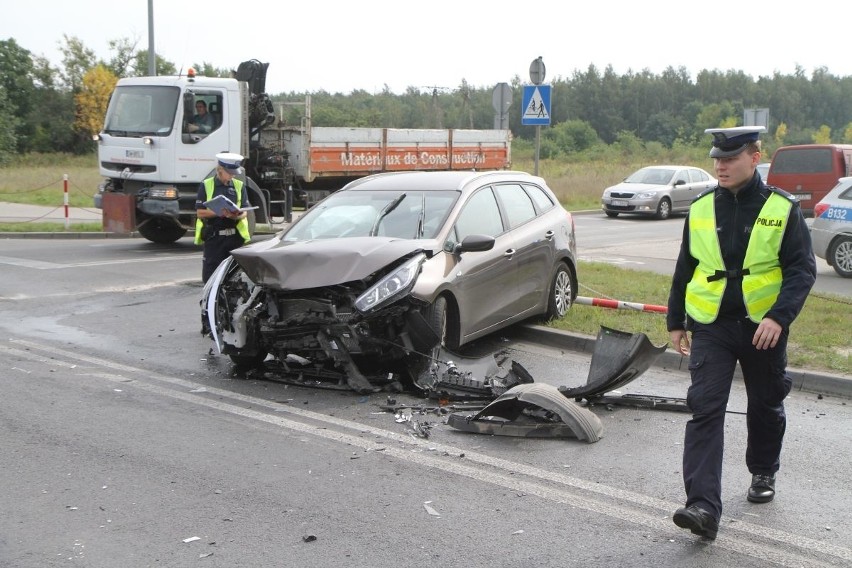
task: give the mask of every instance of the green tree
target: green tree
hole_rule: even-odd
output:
[[[198,76],[227,78],[232,77],[233,70],[226,68],[221,68],[215,67],[212,63],[204,61],[202,64],[194,63],[192,66]],[[147,51],[146,56],[147,58]]]
[[[80,39],[74,36],[70,36],[63,34],[64,44],[60,44],[60,51],[63,55],[63,61],[64,71],[61,75],[67,88],[76,93],[80,88],[82,84],[82,79],[86,72],[96,64],[97,60],[94,51],[86,47]]]
[[[137,51],[134,57],[132,67],[132,75],[127,76],[148,76],[148,49]],[[177,74],[177,70],[173,62],[169,61],[157,54],[155,60],[155,68],[157,76],[169,76]]]
[[[670,148],[686,128],[686,122],[674,114],[666,112],[660,112],[649,117],[639,134],[644,141],[656,141]]]
[[[138,40],[126,38],[121,38],[108,41],[108,45],[112,54],[111,59],[102,65],[116,77],[128,77],[136,75],[136,69],[135,69]]]
[[[588,150],[603,143],[593,128],[587,122],[579,120],[568,120],[543,130],[542,140],[553,144],[554,148],[551,153],[564,155]]]
[[[35,86],[33,79],[34,68],[31,53],[17,44],[13,38],[5,41],[0,41],[0,85],[4,88],[8,111],[18,119],[14,121],[14,138],[17,151],[26,151],[34,132],[34,126],[21,118],[28,116],[33,109]]]
[[[17,123],[17,119],[15,116],[13,106],[6,94],[6,88],[0,83],[0,166],[7,165],[12,159],[12,157],[16,150],[16,135],[15,131]]]
[[[34,67],[33,76],[35,84],[32,109],[24,118],[32,128],[32,134],[29,140],[27,151],[46,153],[57,152],[79,153],[84,150],[73,128],[74,114],[73,94],[67,89],[60,88],[56,85],[62,79],[59,70],[51,66],[47,59],[37,55],[33,60]]]

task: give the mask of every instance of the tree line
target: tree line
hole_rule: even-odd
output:
[[[769,110],[769,146],[808,143],[852,143],[852,77],[832,75],[827,68],[818,68],[808,75],[800,66],[792,73],[754,78],[741,71],[700,70],[693,79],[687,69],[670,67],[657,75],[647,70],[617,74],[610,65],[601,70],[594,65],[551,81],[551,125],[541,129],[541,154],[544,158],[566,156],[615,143],[652,144],[670,148],[676,145],[706,145],[705,128],[742,125],[744,109],[764,108]],[[20,46],[13,38],[0,42],[0,165],[9,161],[17,154],[59,152],[81,154],[96,150],[90,137],[100,130],[111,92],[118,78],[147,75],[147,51],[128,38],[110,41],[110,58],[100,59],[76,37],[63,36],[60,67]],[[406,128],[463,128],[492,129],[495,124],[493,86],[475,87],[462,80],[458,88],[425,90],[413,86],[398,95],[386,87],[378,94],[356,89],[349,93],[311,92],[269,93],[274,102],[299,103],[311,95],[313,125]],[[523,81],[516,75],[510,83],[513,103],[508,112],[508,125],[515,139],[530,140],[535,136],[535,127],[521,125]],[[228,77],[233,71],[204,62],[193,65],[199,75]],[[172,75],[185,72],[158,54],[156,58],[157,75]],[[301,121],[300,108],[288,104],[284,120],[296,125]]]

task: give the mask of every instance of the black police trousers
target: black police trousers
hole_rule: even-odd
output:
[[[242,246],[245,243],[239,233],[235,231],[234,235],[216,235],[206,238],[203,245],[202,272],[202,282],[206,283],[215,271],[219,264],[229,256],[231,251]]]
[[[736,364],[740,364],[747,397],[747,446],[745,460],[750,473],[772,475],[779,469],[781,448],[786,426],[786,417],[783,402],[792,387],[792,380],[786,373],[787,330],[783,330],[776,347],[758,351],[751,343],[758,324],[748,320],[720,319],[710,324],[693,323],[689,364],[691,383],[687,393],[687,403],[693,415],[686,425],[683,461],[683,476],[687,497],[686,506],[696,505],[711,513],[718,521],[722,512],[721,485],[726,411]]]

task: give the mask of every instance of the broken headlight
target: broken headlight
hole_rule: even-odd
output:
[[[363,313],[376,309],[394,300],[407,293],[413,285],[419,272],[420,268],[426,257],[421,253],[416,255],[389,273],[355,300],[355,307]]]

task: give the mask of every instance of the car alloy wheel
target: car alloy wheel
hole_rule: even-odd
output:
[[[670,217],[671,211],[671,204],[668,198],[663,198],[659,203],[657,209],[656,217],[661,220],[664,220]]]
[[[573,296],[571,270],[564,264],[560,264],[556,271],[552,281],[547,313],[546,315],[547,319],[558,319],[565,315],[571,306]]]
[[[847,278],[852,277],[852,238],[848,237],[841,237],[831,244],[828,256],[831,259],[834,270],[841,276]]]

